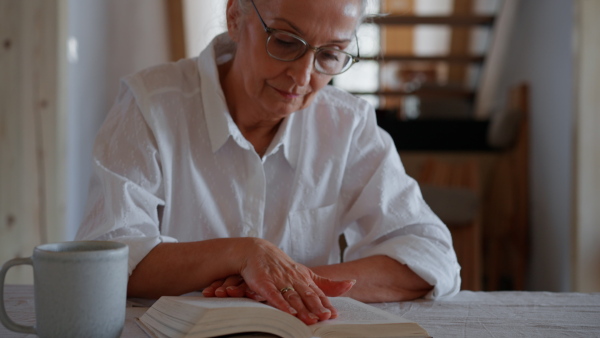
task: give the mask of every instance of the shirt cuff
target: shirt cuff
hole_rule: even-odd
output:
[[[112,241],[118,242],[126,244],[129,248],[128,267],[128,273],[130,276],[135,268],[150,251],[160,243],[175,243],[179,241],[171,237],[165,236],[159,236],[157,237],[123,237],[112,239]]]
[[[430,299],[439,299],[453,296],[459,292],[461,283],[460,268],[453,250],[428,239],[412,235],[407,235],[390,239],[374,247],[367,251],[365,256],[385,255],[396,260],[401,263],[406,265],[414,272],[430,284],[434,286],[433,290],[424,297]]]

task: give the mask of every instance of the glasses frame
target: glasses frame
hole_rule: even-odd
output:
[[[351,63],[347,68],[340,72],[332,74],[320,71],[317,66],[317,58],[315,57],[313,61],[313,66],[316,71],[323,74],[332,76],[342,74],[348,70],[356,63],[360,62],[360,53],[356,31],[354,33],[357,43],[357,56],[335,48],[327,47],[315,47],[311,45],[304,39],[292,33],[282,30],[272,28],[267,25],[260,14],[253,0],[250,0],[261,23],[265,31],[268,35],[265,46],[267,52],[270,57],[279,61],[290,62],[300,59],[305,55],[308,50],[312,50],[315,52],[315,56],[320,52],[324,50],[330,50],[342,53],[347,55],[351,58]],[[290,36],[298,40],[304,44],[306,48],[303,53],[292,59],[284,59],[274,56],[267,47],[272,36],[272,34],[278,32]]]

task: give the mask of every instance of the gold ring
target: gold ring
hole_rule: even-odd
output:
[[[293,287],[289,286],[287,287],[285,287],[280,290],[280,293],[283,294],[284,294],[289,291],[295,291],[295,289]]]

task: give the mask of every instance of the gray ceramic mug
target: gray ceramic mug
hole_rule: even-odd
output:
[[[32,257],[26,258],[16,258],[4,263],[0,273],[0,320],[5,327],[15,332],[32,333],[42,337],[119,337],[123,329],[125,318],[126,302],[128,247],[123,243],[102,241],[82,241],[46,244],[35,247]],[[36,323],[34,327],[17,324],[9,318],[6,312],[3,299],[5,276],[10,267],[25,264],[33,265]]]

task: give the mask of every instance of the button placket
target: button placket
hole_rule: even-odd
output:
[[[249,162],[251,163],[248,175],[247,195],[244,202],[244,215],[245,219],[244,224],[244,235],[250,237],[262,237],[265,207],[266,189],[266,179],[262,160],[255,153],[252,159]]]

